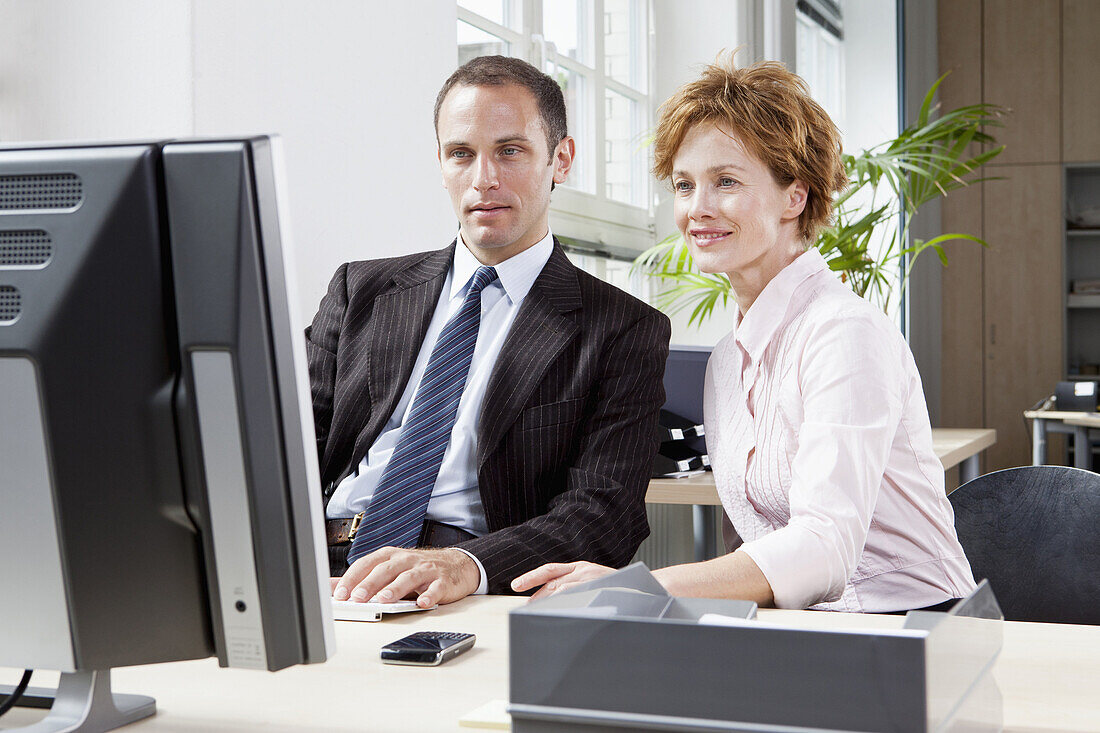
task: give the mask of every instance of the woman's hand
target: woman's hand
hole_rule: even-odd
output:
[[[563,589],[608,575],[616,571],[611,568],[585,561],[569,563],[549,563],[515,578],[511,583],[512,591],[523,592],[540,585],[544,586],[532,596],[531,600],[547,597]]]

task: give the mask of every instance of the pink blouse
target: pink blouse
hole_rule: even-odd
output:
[[[770,582],[777,607],[859,611],[890,611],[923,607],[968,594],[976,584],[954,529],[953,511],[945,495],[943,467],[933,451],[931,430],[920,379],[910,350],[895,325],[880,311],[856,295],[831,272],[819,252],[812,248],[779,273],[766,287],[732,331],[716,346],[708,366],[704,397],[707,445],[720,498],[743,547]]]

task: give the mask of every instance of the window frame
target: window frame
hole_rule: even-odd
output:
[[[817,70],[822,60],[821,52],[824,47],[831,47],[837,66],[833,90],[835,99],[829,100],[818,99],[840,130],[846,129],[846,63],[844,38],[839,14],[831,18],[824,18],[814,10],[814,6],[804,6],[800,4],[796,8],[794,16],[796,39],[795,72],[804,78],[810,86],[811,92],[820,94],[823,90],[819,87],[824,76]],[[805,28],[812,37],[815,70],[811,73],[807,73],[801,53],[802,49],[798,37],[800,28]]]

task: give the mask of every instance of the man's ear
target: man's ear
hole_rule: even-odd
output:
[[[803,212],[808,202],[808,186],[802,180],[796,179],[786,188],[785,194],[788,198],[788,205],[783,215],[783,219],[790,219],[799,217]]]
[[[441,149],[437,143],[437,161],[440,166],[441,182],[444,188],[447,189],[446,179],[443,175],[442,166],[441,153]]]
[[[575,143],[573,137],[567,136],[560,141],[555,150],[552,162],[554,169],[553,181],[557,184],[561,184],[565,182],[574,160],[575,156]]]

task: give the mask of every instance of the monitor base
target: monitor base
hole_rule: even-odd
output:
[[[112,694],[110,688],[110,669],[61,674],[57,690],[52,693],[53,706],[46,704],[52,691],[41,688],[29,688],[26,694],[30,696],[25,706],[21,700],[16,706],[35,707],[50,707],[50,711],[45,718],[35,724],[14,730],[23,733],[102,733],[155,714],[156,710],[155,700],[148,696],[128,694]],[[0,694],[10,694],[13,688],[9,686],[0,686]]]

